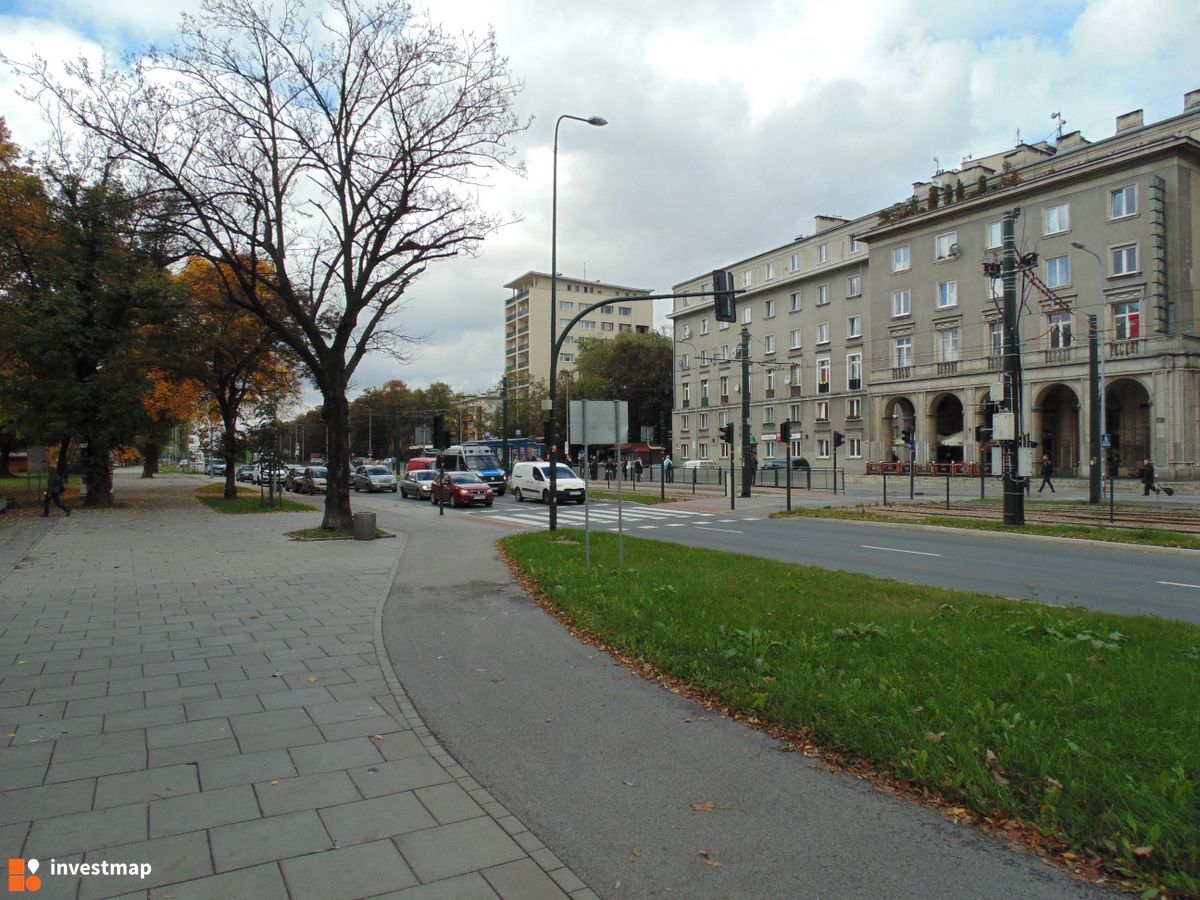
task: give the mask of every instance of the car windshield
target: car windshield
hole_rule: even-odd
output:
[[[436,472],[432,470],[420,470],[409,473],[409,478],[415,481],[432,481],[436,476]]]
[[[451,480],[456,484],[468,484],[466,485],[483,484],[482,480],[476,475],[470,472],[456,472],[451,474]]]
[[[499,469],[500,465],[496,455],[490,454],[474,454],[466,456],[466,461],[469,468],[476,471],[481,470],[490,470]]]
[[[388,468],[376,466],[378,467],[370,467],[366,470],[368,475],[387,475],[391,474]]]
[[[323,468],[319,468],[311,470],[311,476],[314,478],[324,479],[327,478],[327,469]]]
[[[578,477],[574,471],[569,466],[562,464],[558,464],[557,469],[557,478],[576,478]],[[548,474],[548,467],[547,469],[547,476]]]

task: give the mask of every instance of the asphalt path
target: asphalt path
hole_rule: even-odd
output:
[[[876,790],[853,776],[832,773],[800,754],[781,752],[773,738],[697,708],[689,701],[630,673],[606,655],[580,642],[529,600],[494,554],[493,540],[510,528],[464,511],[447,510],[443,517],[429,504],[393,502],[391,495],[355,501],[358,508],[377,510],[380,526],[404,532],[409,539],[383,617],[384,643],[405,689],[433,733],[465,767],[602,897],[772,898],[789,897],[850,898],[1079,898],[1111,895],[1073,882],[1031,855],[1011,851],[975,829],[956,825],[937,813]]]

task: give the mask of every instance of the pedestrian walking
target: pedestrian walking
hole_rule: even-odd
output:
[[[664,478],[667,483],[673,483],[673,472],[674,466],[669,454],[667,454],[663,460],[662,466],[664,474]]]
[[[1158,485],[1154,466],[1149,457],[1144,458],[1141,473],[1141,480],[1144,489],[1143,495],[1147,497],[1152,489],[1157,497],[1160,492]]]
[[[72,510],[62,502],[61,497],[64,490],[64,481],[56,468],[48,471],[47,484],[47,489],[44,495],[44,504],[43,517],[48,517],[50,513],[51,501],[69,517]]]
[[[635,459],[634,465],[635,479],[637,482],[641,482],[644,468],[640,457]]]
[[[611,483],[615,477],[615,466],[613,460],[610,458],[605,461],[604,469],[606,484],[607,486],[611,487]]]
[[[1045,487],[1049,487],[1053,494],[1055,490],[1052,480],[1054,469],[1053,461],[1051,456],[1048,452],[1043,454],[1042,459],[1040,472],[1042,477],[1042,483],[1037,492],[1041,493]]]
[[[621,477],[623,481],[628,480],[628,459],[626,458],[621,460]]]

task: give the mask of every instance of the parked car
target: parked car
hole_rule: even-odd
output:
[[[540,499],[545,503],[549,503],[549,484],[550,462],[523,461],[514,465],[510,481],[513,493],[519,503],[527,499]],[[559,502],[571,500],[581,504],[586,500],[586,485],[569,466],[559,463],[556,473],[556,491]]]
[[[764,470],[783,469],[787,468],[787,459],[768,459],[759,467]],[[791,459],[791,468],[801,470],[810,468],[808,461],[802,457],[795,457]]]
[[[287,465],[285,468],[285,480],[284,485],[287,490],[295,492],[299,481],[303,476],[306,467],[299,465]]]
[[[227,464],[224,459],[214,458],[207,463],[205,470],[206,474],[213,476],[223,476],[226,474]]]
[[[396,478],[387,467],[380,465],[361,465],[356,470],[354,482],[355,491],[366,490],[370,492],[383,491],[398,492],[398,487]]]
[[[305,468],[294,489],[299,493],[306,494],[325,493],[327,486],[327,469],[323,467],[310,467]]]
[[[405,465],[406,472],[410,472],[418,470],[427,470],[436,468],[436,457],[414,457],[409,459]]]
[[[437,471],[430,469],[418,469],[407,472],[399,485],[401,498],[406,498],[410,496],[418,500],[429,499],[432,485],[437,476]]]
[[[282,464],[260,463],[256,468],[254,482],[259,485],[264,485],[271,481],[275,481],[278,487],[282,488],[283,482],[286,475],[286,471]]]
[[[255,483],[257,468],[254,464],[247,464],[239,467],[236,474],[236,481],[241,482],[246,482]]]
[[[446,472],[440,479],[433,480],[430,492],[431,503],[438,504],[444,496],[444,502],[456,506],[477,503],[488,507],[492,506],[496,494],[476,473],[463,471]]]
[[[703,459],[693,459],[685,461],[682,465],[682,469],[713,469],[718,468],[718,464],[716,460],[708,458]]]

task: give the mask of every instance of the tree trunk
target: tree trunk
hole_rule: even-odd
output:
[[[353,526],[353,515],[350,504],[349,477],[349,404],[343,388],[335,397],[332,391],[324,391],[324,402],[322,408],[322,417],[328,431],[326,495],[324,517],[321,528],[329,530],[350,530]]]
[[[87,495],[83,505],[92,508],[107,508],[113,505],[113,488],[111,458],[111,449],[106,446],[101,446],[95,439],[89,439],[82,455],[82,470],[87,486]]]
[[[141,478],[152,478],[159,470],[159,460],[161,448],[158,443],[151,441],[147,441],[143,448],[143,469]]]
[[[62,439],[60,444],[58,458],[56,468],[60,476],[63,478],[64,484],[67,484],[69,480],[69,471],[68,462],[71,439],[69,435]]]
[[[223,441],[223,456],[226,462],[224,499],[235,499],[238,494],[236,474],[238,460],[237,431],[236,433],[237,413],[236,405],[231,410],[222,403],[221,411],[224,430]]]
[[[0,478],[9,478],[13,476],[10,470],[11,446],[11,442],[6,436],[0,444]]]

